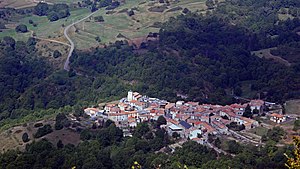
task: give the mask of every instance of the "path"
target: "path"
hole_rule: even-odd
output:
[[[64,30],[64,35],[67,39],[69,42],[71,47],[67,58],[64,65],[64,70],[68,71],[70,70],[70,66],[69,65],[70,61],[69,60],[73,52],[75,47],[74,43],[71,39],[68,34],[69,29],[76,24],[80,23],[81,22],[90,17],[98,11],[94,11],[96,12],[91,13],[85,17],[75,22],[74,22],[66,27]]]

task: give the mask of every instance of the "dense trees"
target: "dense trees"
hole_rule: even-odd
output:
[[[52,132],[53,131],[51,125],[47,124],[47,125],[42,126],[44,127],[38,128],[38,129],[34,136],[35,138],[39,138]]]
[[[62,18],[68,17],[70,14],[69,10],[69,6],[66,4],[55,4],[52,6],[51,6],[46,3],[41,3],[40,1],[34,8],[34,12],[36,15],[43,16],[47,16],[50,21],[55,21]]]

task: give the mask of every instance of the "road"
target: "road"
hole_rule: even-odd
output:
[[[66,60],[64,64],[64,70],[68,71],[70,70],[70,66],[69,65],[70,61],[69,61],[72,54],[75,48],[74,42],[71,39],[68,34],[69,29],[76,24],[77,24],[85,20],[90,17],[98,11],[94,11],[96,12],[91,13],[85,17],[75,22],[74,22],[66,27],[64,30],[64,36],[66,37],[70,44],[70,48],[71,47]]]

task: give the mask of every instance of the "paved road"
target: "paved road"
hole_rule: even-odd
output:
[[[69,29],[76,24],[80,23],[81,22],[90,17],[98,11],[94,11],[96,12],[91,13],[85,17],[75,22],[74,22],[66,27],[64,30],[64,35],[67,39],[69,42],[71,46],[69,53],[64,65],[64,70],[68,71],[70,70],[70,66],[69,65],[70,61],[69,60],[73,52],[75,47],[74,43],[71,39],[68,34]]]

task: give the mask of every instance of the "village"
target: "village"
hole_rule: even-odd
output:
[[[286,121],[287,117],[283,115],[281,110],[276,112],[270,111],[265,111],[277,106],[275,103],[271,103],[260,100],[250,100],[249,102],[242,104],[234,104],[222,106],[221,105],[201,104],[197,102],[190,102],[178,101],[175,103],[168,102],[168,101],[141,95],[141,93],[129,91],[127,97],[120,100],[118,104],[107,104],[102,108],[88,108],[84,109],[85,114],[89,116],[91,121],[98,125],[105,120],[111,120],[115,122],[116,126],[122,129],[124,133],[124,136],[132,136],[130,131],[136,127],[139,123],[152,121],[156,121],[162,115],[166,120],[166,124],[161,126],[163,128],[167,131],[170,136],[175,136],[180,138],[181,142],[188,140],[193,140],[201,144],[206,144],[210,145],[208,141],[210,135],[218,136],[219,135],[231,135],[243,142],[247,142],[256,144],[260,144],[262,142],[255,141],[236,132],[232,127],[239,128],[239,130],[248,130],[260,126],[260,122],[246,116],[246,118],[244,113],[249,112],[253,112],[253,116],[263,115],[276,124],[282,123]]]

